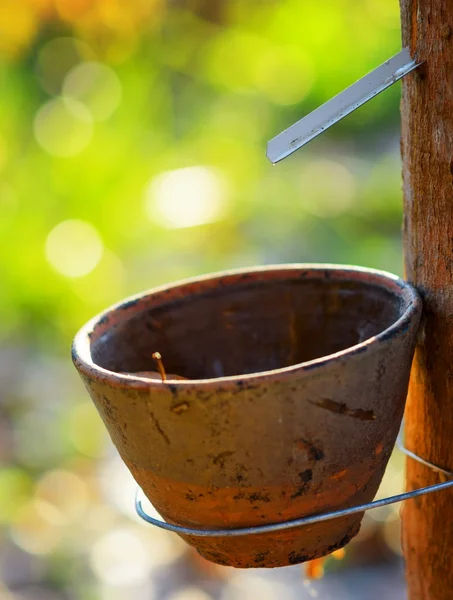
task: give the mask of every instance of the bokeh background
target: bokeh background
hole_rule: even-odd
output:
[[[360,536],[349,545],[345,561],[328,560],[324,579],[308,582],[301,567],[253,572],[214,567],[197,558],[176,536],[140,523],[133,510],[134,485],[111,444],[69,360],[69,346],[76,330],[97,312],[128,295],[179,278],[232,267],[296,261],[351,263],[402,273],[398,84],[274,168],[265,157],[266,141],[398,51],[400,46],[398,0],[128,0],[0,0],[0,393],[0,596],[1,600],[267,600],[296,598],[394,600],[405,597],[397,506],[367,513]],[[402,490],[402,457],[393,456],[380,495]]]

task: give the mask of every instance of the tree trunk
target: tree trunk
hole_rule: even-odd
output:
[[[424,313],[412,371],[406,416],[406,444],[409,449],[442,468],[453,471],[453,35],[453,0],[400,0],[404,46],[410,46],[413,55],[427,62],[403,80],[402,115],[402,143],[404,203],[404,239],[406,276],[419,290],[424,300]],[[447,490],[406,502],[403,511],[403,544],[410,600],[451,600],[453,596],[453,491]],[[408,458],[407,467],[407,488],[412,489],[440,482],[440,475]]]

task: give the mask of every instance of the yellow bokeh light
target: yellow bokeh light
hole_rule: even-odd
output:
[[[64,221],[55,226],[48,235],[45,244],[45,251],[47,260],[56,271],[68,277],[81,277],[91,272],[97,266],[103,255],[103,242],[96,228],[89,223],[81,220],[74,219]]]
[[[58,544],[61,538],[61,519],[59,511],[49,504],[41,500],[34,499],[18,510],[14,517],[11,528],[11,534],[12,538],[17,545],[30,554],[47,554],[53,551]]]
[[[77,155],[87,147],[91,139],[93,130],[91,114],[84,105],[71,98],[57,98],[49,101],[40,108],[35,117],[34,124],[34,131],[36,139],[40,146],[50,154],[59,157],[71,157]]]
[[[130,472],[118,456],[112,459],[103,463],[100,475],[100,482],[101,488],[105,496],[116,510],[130,518],[140,522],[140,520],[136,513],[134,505],[131,501],[135,494],[137,489],[137,485]]]
[[[83,479],[70,471],[60,470],[53,470],[45,474],[40,480],[37,485],[35,493],[35,498],[44,502],[54,507],[59,513],[61,522],[66,523],[73,522],[82,516],[87,507],[88,501],[88,494],[87,487]]]
[[[34,8],[37,13],[41,18],[48,17],[53,15],[54,0],[27,0],[28,4]]]
[[[252,574],[247,573],[244,575],[238,572],[231,575],[226,589],[225,600],[241,600],[244,598],[260,598],[260,600],[279,600],[288,596],[288,591],[287,587],[274,581],[268,580],[254,573]]]
[[[110,585],[103,582],[98,582],[96,600],[162,600],[162,595],[156,595],[154,587],[154,582],[150,581],[119,587],[114,585]]]
[[[212,597],[202,590],[198,588],[192,587],[186,587],[185,589],[179,590],[175,593],[170,596],[168,600],[211,600]]]
[[[6,588],[6,587],[1,580],[0,583],[0,598],[3,600],[17,600],[17,596],[13,594],[10,590]]]
[[[71,98],[80,102],[86,107],[95,121],[103,121],[110,117],[112,113],[116,110],[121,101],[122,91],[121,85],[117,75],[110,67],[96,62],[85,62],[72,69],[65,79],[63,86],[63,95],[67,98]]]
[[[100,482],[104,497],[109,500],[109,505],[136,522],[139,527],[133,531],[140,531],[140,538],[145,545],[149,563],[149,568],[160,567],[171,563],[181,556],[186,550],[184,542],[177,536],[172,535],[161,529],[148,527],[138,516],[135,510],[133,499],[137,490],[137,484],[128,469],[118,456],[104,463],[100,476]],[[147,512],[159,518],[158,514],[143,496],[143,504]]]
[[[75,21],[82,18],[93,6],[98,0],[54,0],[55,5],[59,15],[62,19],[70,21]]]
[[[151,568],[159,568],[173,563],[180,558],[187,551],[187,547],[182,539],[162,529],[152,529],[140,520],[139,528],[146,547],[146,551],[150,561]]]
[[[83,302],[96,308],[102,308],[120,299],[124,291],[124,285],[127,277],[126,270],[120,258],[109,249],[104,249],[103,255],[95,270],[85,277],[74,280],[73,287],[78,296],[83,300]]]
[[[96,18],[103,26],[113,31],[118,35],[131,35],[136,36],[142,27],[148,30],[156,25],[161,20],[165,6],[164,0],[135,0],[127,5],[121,0],[96,0]]]
[[[9,0],[0,0],[0,55],[15,56],[24,48],[28,45],[35,34],[38,26],[38,20],[33,7],[27,0],[16,0],[12,2]]]
[[[108,532],[97,541],[91,551],[90,560],[91,566],[98,579],[107,584],[119,586],[126,586],[143,582],[147,580],[152,562],[145,544],[135,528],[129,527],[121,527]]]
[[[0,523],[5,523],[9,521],[23,504],[29,501],[32,490],[32,483],[29,475],[23,470],[16,467],[11,467],[0,470]]]
[[[223,177],[214,168],[203,166],[194,166],[165,172],[153,179],[146,190],[145,205],[146,212],[151,220],[156,220],[165,227],[172,228],[183,228],[196,226],[213,222],[220,219],[224,215],[226,196],[226,191]]]
[[[75,406],[71,411],[68,417],[68,437],[78,452],[89,457],[98,457],[104,447],[106,440],[106,434],[98,414],[93,405],[89,402],[84,402]]]

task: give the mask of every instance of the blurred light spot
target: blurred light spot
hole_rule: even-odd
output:
[[[101,581],[111,585],[124,586],[144,582],[148,577],[151,561],[145,544],[134,529],[123,527],[109,532],[99,539],[92,549],[90,560],[93,571]]]
[[[336,560],[342,560],[345,558],[346,554],[346,549],[344,548],[340,548],[332,553],[330,556]]]
[[[302,101],[312,87],[313,81],[313,76],[312,69],[307,59],[301,55],[299,48],[285,48],[278,52],[275,50],[264,53],[260,62],[257,66],[256,73],[256,84],[259,90],[263,92],[269,99],[277,104],[285,105],[294,104]]]
[[[17,510],[30,498],[32,487],[32,482],[25,470],[13,467],[0,469],[0,523],[5,523],[9,521]]]
[[[314,585],[312,581],[308,579],[303,579],[303,584],[310,597],[315,598],[317,598],[319,594]]]
[[[135,510],[134,501],[137,486],[136,482],[123,462],[117,456],[105,464],[104,463],[100,477],[101,486],[105,496],[112,505],[123,514],[139,523],[143,542],[146,544],[150,568],[163,566],[173,562],[186,551],[186,545],[180,538],[160,529],[147,527],[138,516]],[[143,496],[143,506],[146,512],[160,519],[161,517]]]
[[[126,270],[120,258],[110,250],[105,249],[101,260],[94,271],[83,278],[74,280],[74,288],[79,297],[87,304],[96,307],[100,308],[121,298],[123,294],[126,277]]]
[[[16,56],[22,49],[28,45],[34,36],[38,26],[38,21],[34,10],[29,1],[25,0],[16,0],[13,2],[2,2],[0,6],[0,55]]]
[[[141,521],[140,526],[142,530],[143,539],[145,543],[152,568],[160,568],[172,564],[182,556],[187,551],[187,547],[181,538],[161,529],[156,530],[152,530]]]
[[[233,574],[226,588],[225,600],[242,600],[246,598],[258,598],[261,600],[280,600],[288,597],[290,591],[286,585],[275,582],[255,574],[251,575],[247,574]]]
[[[81,20],[88,11],[92,8],[93,4],[93,0],[54,0],[57,10],[61,18],[65,20],[72,21]]]
[[[90,540],[90,544],[101,535],[115,527],[118,523],[118,512],[113,507],[108,504],[99,502],[99,498],[97,492],[97,486],[93,485],[91,490],[92,496],[92,502],[90,503],[88,512],[84,516],[80,533],[80,537],[82,544],[86,547],[86,539]]]
[[[168,600],[211,600],[213,597],[202,590],[198,588],[190,587],[186,587],[186,588],[179,590],[175,593],[169,596]]]
[[[302,172],[301,181],[301,188],[303,196],[304,205],[307,210],[320,217],[335,217],[345,212],[353,205],[356,191],[356,182],[351,172],[343,164],[329,160],[317,160],[307,165]]]
[[[35,136],[40,146],[50,154],[60,157],[73,157],[87,147],[91,139],[93,127],[91,115],[84,105],[70,98],[57,98],[48,102],[41,107],[35,116],[34,125]]]
[[[63,89],[63,95],[68,98],[71,98],[80,102],[86,107],[95,121],[102,121],[108,119],[120,104],[122,93],[121,84],[115,72],[109,67],[100,63],[94,62],[85,62],[75,67],[67,76],[64,82]]]
[[[129,471],[123,462],[117,456],[111,460],[103,464],[100,479],[102,489],[105,495],[118,511],[138,522],[141,522],[136,513],[133,500],[137,488],[137,484]]]
[[[377,497],[381,498],[396,494],[403,493],[405,489],[404,468],[404,463],[400,462],[400,455],[395,452],[392,455],[387,467],[384,477],[379,487]],[[398,512],[399,508],[397,505],[390,505],[387,510]],[[372,515],[375,511],[370,511],[369,514]]]
[[[45,245],[45,250],[47,259],[54,269],[60,273],[68,277],[78,277],[83,276],[89,273],[97,266],[103,255],[103,244],[99,234],[95,227],[89,223],[81,220],[74,219],[61,222],[55,227],[51,231],[47,237]]]
[[[162,0],[135,0],[128,10],[124,10],[124,6],[121,0],[97,1],[96,13],[99,20],[105,28],[115,31],[117,37],[137,37],[138,30],[141,25],[145,27],[148,34],[159,16]]]
[[[34,500],[25,505],[15,514],[11,529],[11,535],[14,542],[25,551],[32,554],[47,554],[55,549],[61,538],[60,519],[59,513],[54,507],[43,501],[39,500]]]
[[[121,1],[115,0],[111,0],[106,2],[99,2],[97,12],[100,20],[104,25],[123,32],[129,32],[133,26],[135,14],[136,11],[132,10],[124,11]],[[142,3],[135,0],[135,5],[139,8]]]
[[[186,544],[177,536],[172,535],[161,529],[148,527],[138,516],[135,510],[134,501],[137,484],[129,471],[119,457],[115,457],[103,466],[100,478],[101,486],[106,498],[115,508],[131,518],[139,524],[136,530],[140,532],[142,542],[146,545],[146,551],[149,568],[161,567],[172,563],[186,551]],[[143,502],[144,509],[151,514],[161,518],[145,498]]]
[[[89,457],[97,457],[101,454],[106,442],[106,434],[101,420],[97,412],[92,404],[88,402],[84,402],[75,406],[71,411],[68,417],[67,428],[68,426],[68,438],[78,452]]]
[[[212,168],[203,166],[195,166],[164,172],[151,181],[146,192],[146,211],[151,220],[157,220],[164,226],[171,228],[180,228],[191,227],[216,221],[222,217],[224,211],[226,193],[224,181],[217,171]]]
[[[88,494],[85,482],[79,477],[70,471],[58,470],[54,470],[47,473],[41,478],[36,487],[35,496],[38,500],[41,500],[54,507],[60,513],[60,519],[62,523],[68,523],[76,520],[81,517],[87,506],[88,500]]]
[[[52,95],[57,95],[61,93],[63,82],[69,71],[82,61],[94,58],[93,52],[88,45],[84,42],[75,38],[67,37],[53,38],[45,44],[39,52],[36,67],[36,75],[41,85],[45,91]]]
[[[27,0],[39,14],[40,16],[45,17],[50,16],[52,12],[53,8],[53,4],[54,0]]]
[[[96,595],[96,600],[162,600],[162,595],[156,596],[152,581],[146,581],[148,582],[118,587],[104,583],[100,583],[98,586],[98,595]],[[160,587],[158,583],[157,587]]]
[[[18,597],[12,593],[9,589],[6,588],[6,587],[1,580],[0,583],[0,598],[3,600],[18,600]]]

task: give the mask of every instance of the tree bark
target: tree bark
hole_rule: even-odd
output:
[[[404,46],[410,46],[413,55],[426,62],[403,81],[401,146],[403,163],[405,265],[407,278],[419,289],[424,301],[424,313],[412,371],[406,415],[406,444],[409,449],[442,468],[453,471],[453,35],[453,0],[400,0]],[[451,600],[453,596],[453,491],[447,490],[406,502],[403,511],[403,544],[410,600]],[[408,458],[407,467],[407,488],[411,489],[438,483],[440,475]]]

